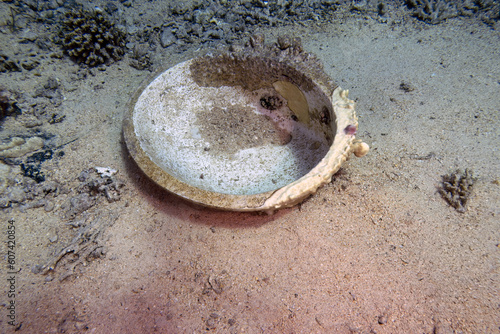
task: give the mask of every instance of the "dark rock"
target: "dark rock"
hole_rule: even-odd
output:
[[[258,34],[254,34],[256,35],[252,35],[249,40],[250,46],[255,49],[257,49],[263,47],[265,44],[265,39],[264,35]]]
[[[278,46],[281,50],[284,50],[288,48],[292,45],[292,39],[290,36],[286,35],[282,36],[279,36],[277,40]]]
[[[186,39],[188,36],[187,30],[185,26],[183,25],[182,25],[178,27],[174,34],[179,39]]]
[[[3,54],[0,54],[0,72],[21,72],[21,69],[19,65],[19,62],[11,59],[7,56]]]
[[[41,50],[45,51],[49,51],[53,48],[53,44],[51,40],[51,39],[46,36],[41,36],[43,37],[38,37],[34,42]]]
[[[28,163],[39,163],[52,159],[53,155],[53,151],[50,149],[49,149],[42,152],[38,152],[31,155],[26,158],[25,162]]]
[[[108,14],[112,14],[118,11],[118,6],[112,2],[107,2],[105,6],[105,10]]]
[[[25,61],[21,63],[21,65],[25,70],[30,71],[34,69],[40,65],[40,63],[38,61],[34,60],[28,60],[30,61]]]
[[[45,181],[45,176],[43,172],[41,170],[41,164],[20,163],[21,170],[23,175],[30,178],[34,180],[35,182],[40,183]]]
[[[20,203],[24,202],[26,198],[26,195],[25,190],[19,187],[12,187],[8,195],[9,201],[13,203]]]
[[[387,320],[387,316],[385,315],[380,315],[378,318],[378,323],[381,325],[386,324],[388,319]]]
[[[213,38],[214,39],[222,39],[224,35],[223,31],[221,30],[215,29],[211,29],[205,32],[205,39]]]
[[[92,171],[93,170],[89,169],[87,170],[83,170],[78,177],[78,179],[80,182],[84,182],[89,178]]]
[[[152,66],[152,62],[150,58],[149,47],[149,45],[145,43],[139,43],[134,46],[133,53],[130,60],[130,65],[135,68],[139,70],[141,70],[150,69]]]
[[[167,27],[163,29],[160,35],[160,45],[165,48],[175,43],[176,42],[176,38],[173,34],[170,27]]]
[[[203,27],[199,24],[193,24],[191,27],[191,31],[192,35],[199,37],[202,35],[203,31]]]
[[[2,89],[2,87],[0,87],[0,121],[5,117],[13,115],[21,114],[21,110],[18,106],[17,98],[16,94],[6,89]]]
[[[45,200],[44,209],[44,211],[49,212],[53,210],[55,206],[55,205],[53,201]]]
[[[65,216],[70,219],[74,218],[79,214],[87,210],[93,206],[95,205],[96,201],[94,197],[92,197],[87,193],[82,193],[75,196],[70,199],[70,209],[66,212]]]

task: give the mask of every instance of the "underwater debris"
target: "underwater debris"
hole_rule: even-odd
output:
[[[48,262],[43,265],[34,266],[32,272],[46,275],[55,271],[56,267],[60,268],[61,273],[58,278],[61,281],[78,273],[78,267],[86,265],[96,259],[105,257],[107,252],[104,233],[106,229],[113,225],[119,216],[119,214],[104,210],[88,216],[76,225],[70,225],[77,229],[76,233],[70,242],[62,247]]]
[[[119,215],[118,211],[107,210],[100,207],[103,196],[110,203],[119,201],[124,190],[125,183],[114,176],[116,171],[110,168],[97,167],[83,170],[76,179],[80,184],[74,188],[77,193],[59,208],[63,211],[62,217],[71,231],[72,236],[70,240],[58,242],[58,249],[50,259],[43,265],[38,265],[33,268],[33,273],[54,274],[57,265],[59,273],[59,279],[63,280],[78,273],[80,267],[85,266],[92,261],[106,256],[106,239],[104,233],[117,219]],[[110,177],[103,172],[111,173]]]
[[[124,137],[131,155],[150,178],[164,188],[196,203],[217,209],[240,211],[263,211],[271,214],[274,210],[295,205],[316,192],[318,187],[328,182],[331,176],[352,153],[360,157],[368,152],[368,145],[355,141],[355,132],[344,133],[336,130],[350,126],[356,129],[358,124],[354,109],[354,101],[348,99],[348,92],[338,87],[324,71],[321,62],[313,55],[304,51],[300,39],[282,35],[276,43],[266,44],[264,35],[252,35],[244,46],[235,44],[184,62],[166,70],[146,87],[140,86],[124,119]],[[156,149],[162,140],[155,137],[159,131],[169,131],[169,145]],[[174,111],[156,102],[160,100],[169,100]],[[185,140],[191,144],[177,148],[177,143]],[[165,167],[171,160],[175,168]],[[177,116],[177,110],[182,110],[182,118]],[[178,87],[175,92],[166,87]],[[159,161],[158,154],[167,158]],[[276,149],[286,145],[286,150]]]
[[[115,27],[115,24],[108,20],[101,11],[96,10],[92,11],[74,10],[67,13],[62,22],[62,28],[60,32],[61,43],[65,53],[78,63],[93,67],[103,64],[107,65],[122,58],[125,46],[125,33]]]
[[[97,169],[88,169],[81,172],[78,179],[81,183],[76,188],[78,194],[72,197],[63,207],[65,211],[64,217],[71,220],[76,218],[80,214],[89,209],[98,203],[99,198],[105,197],[109,204],[120,200],[122,191],[125,184],[122,180],[115,178],[113,174],[109,175],[105,175]]]
[[[454,172],[447,175],[442,175],[442,183],[439,192],[444,199],[453,207],[458,211],[462,213],[466,211],[466,206],[472,192],[472,188],[475,181],[472,171],[466,168],[464,172],[457,170]]]

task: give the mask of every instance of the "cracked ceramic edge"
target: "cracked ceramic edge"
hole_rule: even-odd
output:
[[[348,125],[358,126],[357,118],[355,114],[355,104],[353,100],[348,99],[348,90],[343,90],[337,86],[332,95],[332,104],[337,120],[337,132],[332,145],[323,159],[311,171],[301,178],[290,184],[275,191],[263,204],[260,208],[255,208],[255,210],[261,210],[271,214],[277,209],[294,206],[309,196],[315,193],[319,187],[329,182],[334,173],[338,171],[341,166],[358,146],[354,145],[355,135],[346,134],[344,130]],[[365,150],[369,146],[361,142]]]

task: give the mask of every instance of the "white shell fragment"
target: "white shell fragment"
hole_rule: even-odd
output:
[[[102,176],[100,177],[110,177],[117,173],[117,170],[113,169],[109,167],[95,167],[96,172]]]

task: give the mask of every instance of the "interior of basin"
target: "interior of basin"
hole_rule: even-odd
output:
[[[251,195],[276,190],[298,179],[308,173],[327,153],[335,134],[335,119],[330,99],[313,82],[293,69],[277,62],[257,58],[236,60],[232,58],[213,58],[207,57],[188,61],[175,66],[159,75],[142,92],[134,106],[133,121],[136,136],[142,149],[151,160],[163,170],[184,183],[204,190],[233,195]]]

